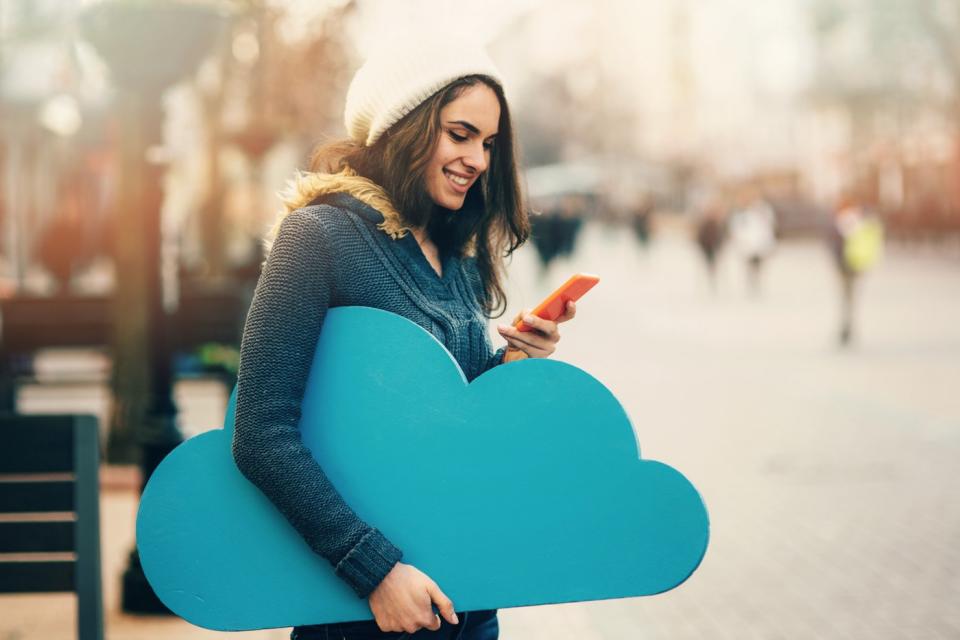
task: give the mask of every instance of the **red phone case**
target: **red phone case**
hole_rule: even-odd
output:
[[[576,301],[599,282],[599,277],[591,274],[578,273],[574,275],[552,293],[531,312],[541,318],[553,321],[562,315],[565,309],[567,301]],[[533,329],[521,320],[514,326],[521,332],[531,331]]]

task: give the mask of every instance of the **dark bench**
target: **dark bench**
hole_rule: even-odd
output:
[[[65,295],[54,297],[21,296],[0,300],[0,411],[16,412],[16,389],[18,382],[33,379],[33,357],[38,350],[51,347],[94,347],[105,348],[111,342],[111,303],[109,298]]]
[[[76,592],[78,600],[78,640],[103,640],[103,630],[99,521],[99,453],[97,420],[93,416],[0,414],[0,594],[25,593]]]
[[[33,357],[36,352],[49,347],[76,347],[108,349],[113,341],[113,324],[117,313],[112,299],[105,296],[61,295],[51,297],[22,295],[0,300],[0,411],[16,411],[16,388],[19,381],[33,381]],[[247,301],[246,294],[239,288],[204,289],[193,286],[182,290],[178,311],[169,317],[169,348],[171,352],[190,351],[206,343],[217,343],[239,347]],[[233,387],[230,378],[227,386]]]

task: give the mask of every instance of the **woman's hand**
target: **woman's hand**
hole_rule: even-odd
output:
[[[577,307],[573,301],[568,301],[564,314],[555,321],[546,320],[534,315],[528,310],[522,311],[510,325],[498,325],[499,334],[507,341],[509,347],[508,353],[512,350],[522,351],[526,357],[543,358],[550,356],[555,350],[560,338],[558,325],[575,317]],[[522,319],[524,323],[533,328],[533,331],[521,332],[513,326]],[[515,358],[505,358],[505,362]]]
[[[370,608],[380,629],[386,632],[404,632],[412,634],[423,628],[434,631],[440,628],[441,622],[439,618],[433,611],[432,604],[435,603],[439,611],[450,624],[459,624],[452,603],[433,580],[413,566],[398,562],[368,598]]]

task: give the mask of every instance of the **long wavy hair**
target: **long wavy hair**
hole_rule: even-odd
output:
[[[313,172],[334,173],[349,168],[380,186],[408,226],[424,228],[442,253],[475,257],[483,288],[479,301],[488,317],[499,317],[506,308],[506,297],[503,285],[505,259],[528,239],[530,227],[520,185],[515,135],[506,99],[499,83],[485,75],[470,75],[454,81],[423,102],[390,128],[370,148],[349,139],[320,145],[312,154],[310,168]],[[435,204],[426,189],[425,170],[442,134],[440,113],[443,108],[462,94],[464,89],[482,83],[494,90],[500,105],[499,129],[492,148],[488,168],[470,189],[460,210],[452,211]]]

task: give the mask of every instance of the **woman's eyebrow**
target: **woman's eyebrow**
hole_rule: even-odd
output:
[[[467,121],[461,120],[457,120],[455,121],[448,121],[448,124],[453,124],[462,126],[470,131],[475,134],[479,134],[480,132],[478,128],[474,125]],[[496,133],[490,135],[490,137],[497,135]]]

